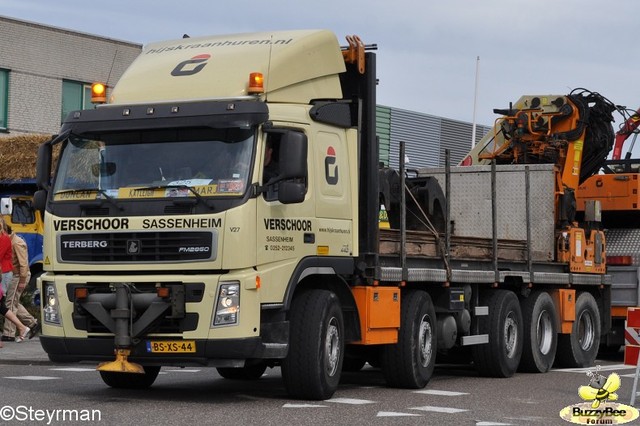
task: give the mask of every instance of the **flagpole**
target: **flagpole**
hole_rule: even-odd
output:
[[[474,148],[476,141],[476,115],[477,101],[478,93],[479,71],[479,66],[480,58],[478,55],[476,60],[475,83],[474,91],[473,114],[472,134],[471,139],[471,147]]]

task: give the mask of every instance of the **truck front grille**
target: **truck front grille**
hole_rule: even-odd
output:
[[[217,253],[217,231],[149,232],[120,232],[85,234],[63,234],[58,237],[58,250],[61,262],[92,263],[135,263],[158,262],[174,262],[204,260],[215,260]]]

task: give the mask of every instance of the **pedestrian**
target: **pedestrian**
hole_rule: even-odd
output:
[[[0,219],[0,269],[2,273],[2,277],[0,285],[0,314],[16,325],[20,334],[16,339],[19,343],[29,336],[30,328],[26,326],[17,318],[15,314],[8,309],[5,304],[5,298],[6,290],[12,278],[13,263],[12,260],[12,250],[10,238],[6,232],[4,220]],[[0,340],[0,345],[2,344]]]
[[[29,337],[30,339],[38,332],[40,327],[38,322],[20,302],[21,297],[24,290],[31,277],[28,261],[28,249],[25,241],[18,235],[14,233],[11,226],[5,224],[7,233],[11,241],[13,265],[12,271],[13,275],[6,294],[6,305],[9,310],[14,313],[21,322],[30,328]],[[16,327],[11,321],[5,321],[1,341],[16,341]]]
[[[5,298],[0,286],[0,315],[3,315],[5,318],[5,324],[7,319],[11,322],[18,328],[19,336],[15,338],[15,342],[21,342],[30,336],[31,329],[23,324],[12,311],[8,310],[5,304]],[[0,348],[4,347],[0,340]]]
[[[9,236],[6,231],[6,226],[4,220],[0,218],[0,258],[1,280],[2,294],[6,296],[13,274],[13,264],[12,257],[13,255],[11,241]]]

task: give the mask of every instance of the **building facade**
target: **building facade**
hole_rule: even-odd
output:
[[[90,84],[98,80],[107,84],[108,89],[114,86],[124,71],[141,51],[141,45],[0,16],[0,137],[34,133],[41,134],[54,134],[58,132],[63,118],[69,111],[94,107],[90,102]]]
[[[449,151],[451,165],[456,165],[465,158],[472,147],[473,127],[471,123],[398,108],[378,105],[376,113],[377,119],[377,132],[380,148],[380,161],[391,168],[398,169],[399,163],[400,142],[405,142],[405,166],[409,169],[416,169],[424,167],[440,167],[445,165],[445,152]],[[475,145],[493,128],[488,126],[476,125]]]

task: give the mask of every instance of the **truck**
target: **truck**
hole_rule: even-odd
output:
[[[35,177],[35,168],[37,148],[40,144],[50,139],[52,135],[32,134],[0,138],[0,149],[3,153],[3,166],[0,175],[0,213],[7,224],[11,226],[13,231],[26,242],[28,250],[28,258],[31,278],[27,286],[28,291],[35,291],[37,277],[42,273],[43,259],[43,240],[44,228],[42,216],[35,211],[32,202],[32,198],[37,188]]]
[[[380,166],[376,133],[376,48],[351,35],[343,47],[329,30],[299,30],[190,38],[148,44],[109,94],[102,91],[97,108],[69,113],[58,134],[38,148],[35,205],[45,218],[44,273],[37,282],[42,294],[42,347],[54,362],[96,362],[102,380],[113,388],[146,388],[153,384],[162,366],[213,366],[225,379],[259,379],[267,368],[280,367],[285,388],[292,398],[328,399],[337,391],[342,371],[357,371],[367,362],[380,369],[388,386],[418,389],[428,385],[437,360],[472,362],[481,375],[507,378],[519,371],[546,372],[552,365],[589,366],[594,362],[601,334],[609,328],[611,286],[604,261],[604,242],[594,214],[586,232],[566,215],[558,217],[559,164],[496,164],[406,171],[402,160],[398,171]],[[567,121],[551,119],[561,129],[577,121],[571,113]],[[380,229],[382,206],[387,215],[390,229]],[[60,153],[53,169],[54,148]],[[579,145],[572,139],[563,146]]]

